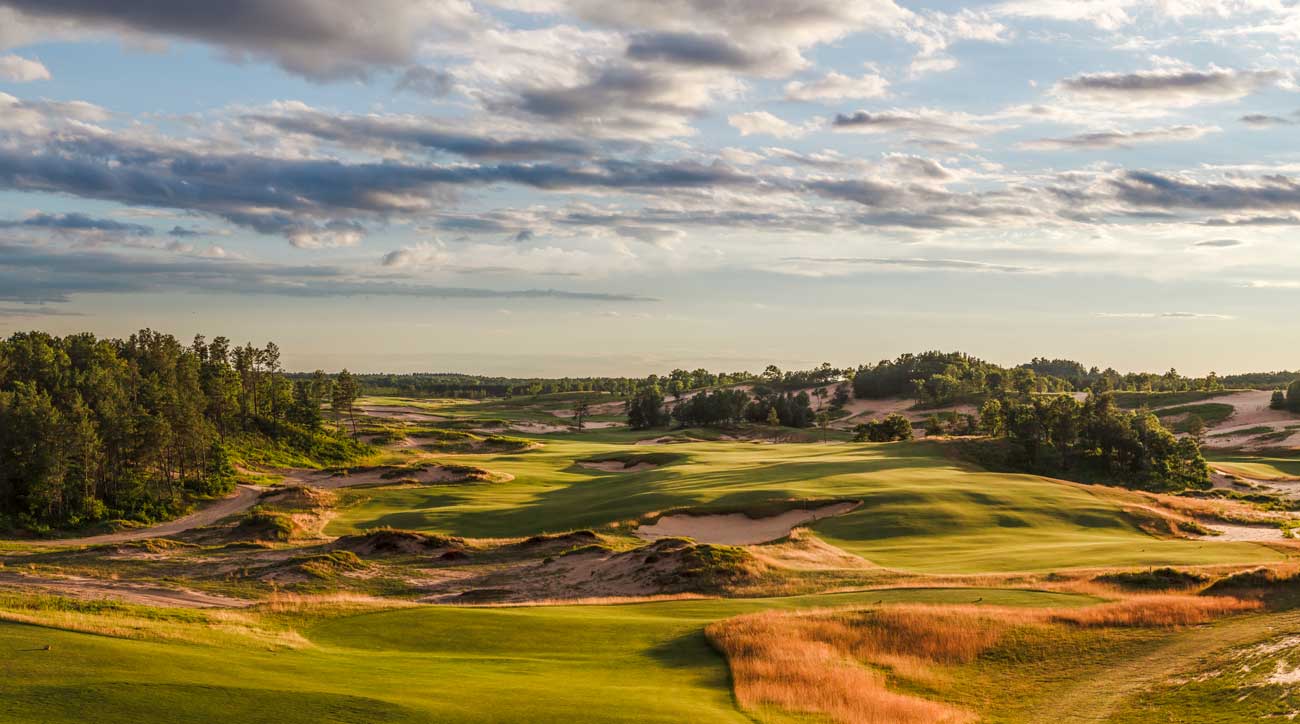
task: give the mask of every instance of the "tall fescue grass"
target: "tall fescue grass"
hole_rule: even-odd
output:
[[[1232,598],[1206,598],[1172,595],[1145,595],[1085,608],[1028,608],[913,604],[852,611],[770,612],[747,615],[712,624],[706,630],[710,641],[728,658],[738,702],[749,711],[772,705],[792,712],[821,715],[841,724],[905,724],[970,722],[977,714],[959,707],[889,690],[887,674],[929,686],[941,686],[945,678],[942,666],[968,663],[995,646],[1014,627],[1137,627],[1164,628],[1205,623],[1219,616],[1258,608],[1260,603]]]

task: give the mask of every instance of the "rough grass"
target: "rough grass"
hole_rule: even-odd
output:
[[[892,677],[930,686],[942,686],[945,676],[941,667],[971,663],[997,645],[1012,629],[1025,627],[1128,628],[1165,628],[1203,623],[1222,616],[1258,608],[1258,603],[1231,598],[1213,599],[1169,595],[1140,597],[1103,605],[1069,609],[1021,609],[969,606],[901,606],[862,611],[795,613],[767,612],[744,616],[710,625],[706,631],[711,642],[728,658],[738,703],[750,711],[772,706],[791,712],[818,715],[843,724],[905,724],[927,722],[964,722],[977,720],[978,712],[894,690],[889,683]]]

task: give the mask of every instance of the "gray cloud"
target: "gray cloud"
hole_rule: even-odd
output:
[[[1018,147],[1030,150],[1115,149],[1129,149],[1140,144],[1188,141],[1198,139],[1206,135],[1221,130],[1215,127],[1184,125],[1136,131],[1105,131],[1084,133],[1066,137],[1040,139],[1021,143]]]
[[[662,32],[658,33],[643,33],[632,36],[626,52],[629,58],[642,61],[659,61],[695,67],[715,67],[742,70],[755,66],[759,61],[743,48],[731,42],[726,35]]]
[[[1117,197],[1124,202],[1141,207],[1219,211],[1258,209],[1287,209],[1300,208],[1300,185],[1294,179],[1278,175],[1262,177],[1251,181],[1202,183],[1175,178],[1152,172],[1131,171],[1112,181]]]
[[[153,232],[149,227],[137,224],[121,222],[115,220],[92,217],[84,214],[74,212],[58,214],[39,213],[20,220],[0,220],[0,229],[36,229],[57,232],[96,232],[108,234],[131,236],[150,236]]]
[[[834,130],[871,133],[896,132],[915,134],[922,136],[968,136],[980,133],[985,130],[963,120],[942,115],[903,111],[891,111],[871,112],[860,110],[850,114],[837,114],[833,119],[831,125]]]
[[[404,0],[369,0],[359,3],[348,0],[296,0],[211,2],[207,0],[138,0],[106,2],[102,0],[0,0],[0,4],[34,19],[71,22],[92,31],[126,32],[177,37],[220,45],[236,59],[246,56],[269,58],[291,72],[319,80],[362,77],[375,67],[408,66],[420,41],[430,29],[467,27],[476,21],[453,6]]]
[[[1250,126],[1260,128],[1278,125],[1291,125],[1295,122],[1285,117],[1272,115],[1260,114],[1248,114],[1241,117],[1240,121]]]
[[[432,98],[438,98],[448,95],[454,87],[454,80],[448,72],[440,69],[424,66],[410,66],[398,78],[394,87],[399,92],[408,92]]]
[[[323,265],[286,265],[192,256],[127,255],[90,250],[69,250],[0,243],[0,301],[32,303],[65,303],[75,295],[89,293],[115,293],[172,290],[301,297],[393,296],[426,298],[503,299],[549,299],[579,301],[655,301],[639,295],[540,289],[488,289],[429,285],[405,276],[359,277],[345,269]]]
[[[1183,105],[1240,98],[1258,89],[1284,80],[1286,76],[1278,71],[1245,71],[1212,67],[1208,70],[1170,69],[1142,71],[1127,73],[1101,73],[1083,74],[1063,80],[1058,84],[1058,88],[1070,94],[1103,101],[1133,103],[1156,102]]]
[[[1215,239],[1197,242],[1192,245],[1196,247],[1213,248],[1230,248],[1244,245],[1244,242],[1234,239]]]
[[[245,120],[268,126],[282,132],[308,136],[353,148],[374,149],[421,149],[433,152],[443,152],[473,159],[512,160],[554,157],[586,157],[594,154],[594,147],[585,141],[569,138],[515,138],[499,139],[451,128],[433,119],[413,116],[373,116],[334,115],[310,109],[295,109],[279,113],[247,114]]]

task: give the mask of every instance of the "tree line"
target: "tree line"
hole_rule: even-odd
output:
[[[329,462],[346,460],[357,452],[358,444],[324,429],[321,406],[349,413],[359,390],[346,371],[335,378],[322,372],[292,380],[284,374],[276,344],[232,346],[226,337],[197,337],[188,346],[168,335],[145,329],[125,339],[99,339],[89,333],[57,337],[40,332],[18,333],[0,342],[0,523],[37,529],[115,519],[149,522],[182,513],[193,498],[228,493],[235,484],[232,451],[277,444]]]

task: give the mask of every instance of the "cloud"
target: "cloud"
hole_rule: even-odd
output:
[[[654,299],[633,294],[574,291],[550,289],[496,289],[444,286],[425,283],[403,276],[363,276],[339,267],[320,265],[290,265],[188,255],[166,256],[112,253],[90,250],[67,250],[0,243],[0,301],[31,303],[64,303],[81,294],[180,291],[317,298],[368,296],[444,299],[543,299],[610,302],[650,301]]]
[[[41,62],[10,54],[0,56],[0,80],[7,80],[13,82],[28,82],[48,80],[52,77],[48,69]]]
[[[401,149],[453,154],[472,159],[509,160],[556,157],[581,157],[593,155],[596,151],[590,143],[572,138],[541,138],[531,137],[499,138],[458,128],[447,122],[423,116],[405,115],[337,115],[323,112],[301,104],[283,104],[271,112],[246,114],[242,119],[280,132],[310,137],[352,148],[378,150]]]
[[[1137,145],[1155,143],[1182,142],[1200,139],[1206,135],[1222,131],[1218,127],[1181,125],[1135,131],[1095,131],[1057,138],[1044,138],[1020,143],[1017,147],[1028,150],[1130,149]]]
[[[468,1],[454,0],[443,2],[411,2],[407,0],[368,0],[362,4],[348,0],[277,0],[273,2],[214,3],[207,0],[132,0],[128,2],[104,2],[100,0],[0,0],[0,6],[19,12],[19,22],[57,22],[65,32],[70,28],[111,35],[122,32],[188,39],[220,46],[234,61],[250,57],[272,60],[288,71],[316,80],[333,80],[365,77],[374,69],[410,65],[420,42],[437,31],[464,31],[480,23]]]
[[[1243,123],[1254,128],[1264,128],[1279,125],[1293,125],[1297,122],[1292,119],[1280,116],[1263,114],[1247,114],[1238,119]]]
[[[809,131],[808,127],[793,124],[765,111],[753,111],[744,113],[734,114],[728,117],[728,123],[739,131],[742,136],[757,135],[768,135],[778,137],[796,137],[804,135]]]
[[[928,109],[910,110],[894,110],[872,112],[861,110],[848,114],[837,114],[832,121],[833,130],[845,132],[870,133],[903,133],[942,138],[960,138],[989,132],[994,129],[979,124],[971,116]]]
[[[20,306],[0,306],[0,318],[45,317],[75,317],[86,316],[82,313],[69,311],[47,306],[33,304]]]
[[[1196,320],[1231,320],[1236,318],[1230,315],[1207,313],[1177,312],[1161,312],[1157,313],[1149,312],[1115,313],[1100,312],[1094,315],[1101,318],[1114,319],[1173,319]]]
[[[783,261],[833,265],[864,265],[888,267],[896,267],[919,270],[980,272],[1023,273],[1037,271],[1031,267],[990,263],[977,261],[953,259],[901,258],[856,257],[786,257]]]
[[[441,69],[424,66],[410,66],[398,78],[394,86],[395,90],[402,92],[408,92],[432,98],[440,98],[449,94],[454,86],[454,80],[451,74]]]
[[[1214,182],[1204,182],[1144,171],[1130,171],[1122,174],[1111,182],[1120,200],[1134,206],[1167,209],[1184,209],[1214,211],[1258,209],[1277,209],[1288,210],[1300,207],[1300,183],[1289,177],[1276,175],[1255,179],[1237,179]]]
[[[664,63],[691,68],[714,68],[761,75],[781,75],[798,66],[801,62],[796,53],[779,49],[756,53],[735,43],[724,34],[717,33],[707,34],[679,32],[634,33],[629,42],[626,53],[628,59]]]
[[[815,80],[805,82],[795,81],[788,83],[785,87],[786,99],[801,101],[834,101],[879,98],[888,94],[889,82],[880,75],[873,73],[866,73],[856,78],[832,71]]]
[[[1246,287],[1256,289],[1300,289],[1300,281],[1292,280],[1252,280],[1245,284]]]
[[[684,236],[684,232],[678,229],[648,226],[616,225],[612,230],[618,235],[661,247],[669,247]]]
[[[1194,243],[1193,247],[1212,248],[1230,248],[1244,245],[1246,243],[1239,240],[1233,239],[1215,239],[1211,240],[1206,240]]]
[[[1167,107],[1184,107],[1200,104],[1236,100],[1268,86],[1280,84],[1289,77],[1277,70],[1234,70],[1212,66],[1206,70],[1177,67],[1125,73],[1099,73],[1083,74],[1060,81],[1056,87],[1058,92],[1079,99],[1099,104],[1156,105]]]
[[[154,232],[147,226],[94,217],[79,213],[73,212],[58,214],[37,213],[20,220],[0,220],[0,229],[34,229],[62,233],[92,232],[131,236],[149,236]]]

